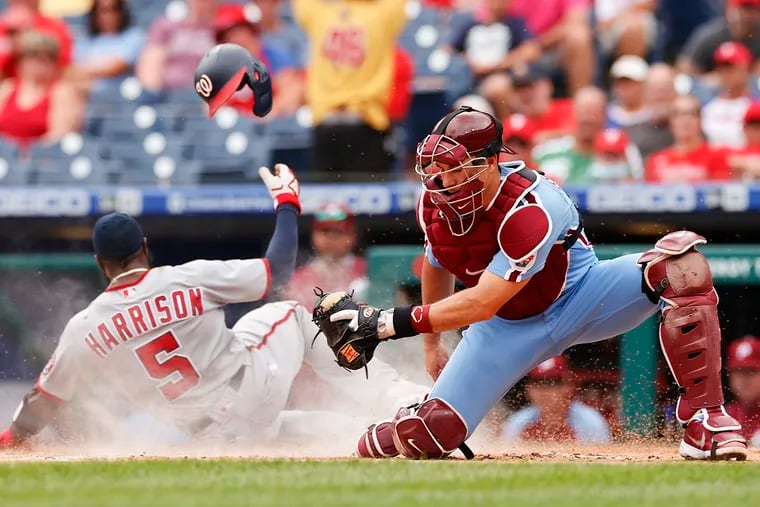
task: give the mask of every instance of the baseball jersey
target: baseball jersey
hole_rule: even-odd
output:
[[[743,130],[744,124],[744,116],[752,101],[748,95],[736,98],[717,97],[709,101],[703,108],[701,113],[702,127],[709,144],[714,147],[727,147],[740,148],[744,146],[746,142]]]
[[[225,324],[223,306],[228,303],[252,301],[265,297],[270,283],[269,263],[264,259],[220,261],[199,260],[176,266],[159,267],[148,270],[138,279],[129,283],[111,286],[68,322],[53,354],[40,376],[37,387],[43,393],[63,401],[71,400],[81,387],[95,382],[107,385],[109,391],[136,405],[149,408],[161,418],[180,424],[202,416],[216,402],[220,391],[242,366],[251,362],[245,346]]]

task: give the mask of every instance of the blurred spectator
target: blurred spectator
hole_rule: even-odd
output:
[[[263,40],[260,35],[260,28],[247,16],[245,6],[237,4],[230,4],[219,7],[214,24],[216,43],[232,43],[240,45],[267,65],[272,79],[274,98],[272,109],[268,116],[270,118],[293,115],[304,102],[305,85],[302,74],[302,69],[296,68],[296,63],[286,51]],[[233,96],[227,104],[251,115],[253,103],[253,92],[249,87],[245,87]]]
[[[527,397],[532,404],[517,411],[506,420],[503,431],[503,438],[508,441],[574,441],[580,444],[609,443],[611,438],[609,426],[603,415],[595,409],[573,399],[576,387],[568,361],[562,356],[557,356],[541,363],[527,374],[525,387]]]
[[[126,0],[95,0],[88,14],[88,35],[76,41],[74,52],[74,64],[66,71],[67,78],[72,79],[83,90],[88,91],[92,88],[103,89],[116,86],[122,78],[133,73],[144,39],[144,33],[140,28],[132,26],[129,8]]]
[[[333,180],[350,179],[385,179],[391,171],[393,160],[385,147],[390,124],[387,106],[392,84],[396,41],[406,21],[404,0],[377,0],[373,2],[362,2],[343,0],[324,2],[317,0],[293,0],[294,16],[307,34],[310,46],[310,54],[307,83],[307,100],[313,116],[314,134],[311,171]]]
[[[577,127],[574,134],[547,141],[537,145],[533,152],[533,156],[540,170],[547,174],[550,178],[559,183],[582,183],[590,181],[589,170],[593,160],[593,143],[596,136],[604,127],[606,120],[607,97],[603,91],[595,87],[585,87],[576,93],[574,99],[574,114]]]
[[[602,55],[606,57],[619,57],[625,55],[634,55],[645,59],[655,43],[657,35],[657,24],[654,11],[658,0],[595,0],[594,9],[596,24],[596,33]]]
[[[699,74],[712,71],[714,67],[713,54],[722,43],[732,41],[742,43],[748,47],[753,57],[753,61],[760,58],[760,37],[757,36],[760,31],[760,0],[726,0],[725,15],[707,22],[696,30],[688,40],[678,60],[678,68],[683,72],[691,74]]]
[[[723,162],[725,165],[725,171],[731,173],[735,178],[748,181],[760,179],[760,102],[753,102],[748,108],[743,119],[744,127],[744,137],[746,141],[744,148],[734,149],[729,148],[722,151]]]
[[[391,90],[388,99],[387,109],[390,120],[395,123],[399,123],[404,121],[408,115],[413,97],[413,83],[415,71],[413,57],[400,45],[395,47]]]
[[[673,68],[666,64],[658,63],[650,67],[644,89],[644,102],[649,117],[647,121],[630,125],[625,128],[631,140],[638,148],[644,161],[653,153],[663,149],[673,144],[673,138],[669,128],[669,116],[672,110],[672,104],[676,96],[674,81],[675,77]]]
[[[701,110],[699,101],[696,97],[689,95],[683,95],[675,98],[670,114],[669,126],[674,139],[673,145],[655,153],[647,160],[645,168],[645,180],[652,182],[669,182],[692,183],[728,179],[730,175],[720,161],[718,155],[705,141],[702,133],[700,116]]]
[[[572,133],[575,129],[575,121],[573,113],[573,100],[564,98],[553,99],[553,84],[548,75],[535,65],[516,67],[511,77],[514,94],[513,110],[517,113],[521,113],[529,117],[535,123],[535,136],[534,141],[538,143],[554,137],[558,137]]]
[[[631,55],[626,55],[619,58],[611,67],[610,74],[613,95],[615,100],[608,106],[608,125],[616,127],[626,127],[647,121],[650,113],[645,106],[644,99],[644,84],[648,75],[649,67],[645,60],[637,56]]]
[[[145,88],[153,92],[182,89],[192,89],[195,70],[199,61],[215,43],[213,25],[219,4],[219,0],[187,0],[187,16],[180,20],[172,20],[164,16],[156,20],[150,27],[146,42],[137,64],[136,73]]]
[[[258,9],[260,18],[257,24],[261,32],[261,37],[265,43],[277,46],[286,51],[298,68],[306,68],[308,56],[308,41],[303,31],[291,21],[284,18],[281,10],[282,4],[281,0],[255,0],[246,5],[246,9]]]
[[[328,203],[320,208],[315,215],[312,227],[312,238],[313,258],[306,264],[297,269],[284,291],[284,299],[295,300],[311,309],[315,300],[314,287],[320,287],[325,293],[341,290],[356,290],[358,298],[366,286],[366,260],[353,254],[357,241],[357,233],[355,223],[355,218],[347,207],[334,203]]]
[[[80,130],[84,107],[80,95],[72,85],[59,77],[58,58],[60,47],[57,39],[50,34],[27,30],[22,35],[19,41],[18,72],[16,77],[4,80],[0,85],[0,134],[10,138],[22,145],[41,139],[57,142],[64,134]]]
[[[518,65],[525,65],[539,57],[541,49],[526,26],[523,19],[505,12],[511,0],[483,0],[480,8],[464,17],[456,18],[451,30],[449,41],[450,47],[455,51],[463,54],[475,79],[475,83],[478,93],[490,101],[498,117],[504,117],[510,112],[509,101],[510,86],[506,71]]]
[[[547,69],[561,68],[564,72],[569,94],[574,95],[576,91],[590,84],[594,78],[596,60],[591,27],[589,23],[591,0],[541,0],[540,4],[533,0],[510,0],[509,12],[524,19],[530,31],[534,34],[542,48],[541,66]]]
[[[15,55],[18,51],[18,44],[19,36],[26,30],[32,29],[38,32],[49,34],[57,40],[59,48],[58,55],[58,68],[63,69],[71,62],[72,38],[69,30],[65,23],[57,19],[46,16],[39,12],[39,0],[8,0],[6,9],[0,15],[0,77],[12,77],[16,75],[16,60]]]
[[[745,146],[745,141],[743,133],[743,120],[745,113],[751,102],[748,85],[749,73],[752,57],[749,51],[744,45],[733,42],[727,42],[720,45],[714,54],[714,59],[719,79],[721,85],[719,95],[711,100],[702,108],[702,127],[709,143],[714,147],[727,146],[739,148]]]
[[[514,155],[503,153],[501,157],[500,161],[511,161],[522,160],[530,169],[538,169],[532,157],[532,151],[535,146],[534,142],[535,132],[535,126],[531,119],[522,114],[512,114],[503,120],[503,139],[506,145],[517,153]]]
[[[760,447],[760,338],[753,336],[746,336],[732,342],[729,346],[727,352],[727,367],[730,387],[736,398],[733,402],[727,404],[725,408],[728,413],[737,419],[742,426],[744,436],[753,447]]]
[[[85,15],[91,7],[92,0],[39,0],[40,12],[48,16],[60,18],[66,16],[76,16]]]
[[[588,182],[611,182],[640,180],[643,176],[643,165],[641,157],[637,149],[630,141],[629,137],[622,129],[608,128],[596,134],[593,144],[594,155],[588,176]]]

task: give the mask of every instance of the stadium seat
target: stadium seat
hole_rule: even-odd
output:
[[[127,166],[121,161],[114,162],[118,168],[115,172],[117,181],[121,185],[152,186],[166,186],[195,185],[200,181],[201,165],[198,161],[189,161],[166,154],[151,157],[147,156],[143,158],[141,163],[133,166]]]
[[[107,184],[112,182],[108,169],[101,159],[96,146],[85,142],[83,137],[78,134],[69,134],[57,143],[36,143],[30,146],[28,157],[28,164],[30,172],[30,182],[38,184]]]
[[[27,163],[19,158],[19,150],[18,146],[11,142],[0,138],[0,186],[23,185],[29,183],[29,172]]]
[[[269,141],[271,149],[271,163],[285,163],[303,175],[307,172],[310,166],[312,143],[312,132],[310,127],[304,126],[294,117],[276,118],[254,126],[264,137],[259,142]]]
[[[220,137],[208,136],[201,142],[196,142],[192,147],[191,159],[198,161],[201,165],[201,182],[237,182],[258,180],[258,168],[262,165],[270,165],[271,155],[271,139],[265,136],[257,136],[243,130],[235,130],[228,133],[223,133]]]

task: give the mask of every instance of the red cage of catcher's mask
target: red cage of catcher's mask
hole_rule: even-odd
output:
[[[471,230],[475,223],[477,212],[485,206],[483,195],[485,188],[480,176],[489,168],[488,158],[501,152],[514,153],[502,142],[502,125],[489,114],[464,106],[443,118],[434,129],[417,147],[415,172],[421,177],[425,191],[447,220],[451,232],[456,236],[463,236]],[[467,174],[466,179],[456,185],[444,187],[441,175],[464,169]]]

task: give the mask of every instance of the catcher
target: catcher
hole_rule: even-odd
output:
[[[660,338],[662,350],[680,389],[676,415],[685,429],[679,450],[682,457],[701,460],[746,460],[747,445],[739,423],[725,412],[721,381],[720,328],[717,311],[718,300],[707,261],[696,248],[707,240],[690,230],[666,234],[647,252],[600,262],[584,234],[581,217],[573,202],[561,188],[521,162],[498,163],[501,151],[512,152],[502,144],[502,124],[487,113],[463,107],[443,117],[417,148],[416,169],[425,188],[416,215],[426,237],[422,279],[423,305],[384,310],[356,304],[348,295],[326,294],[313,313],[341,365],[353,370],[366,365],[380,341],[424,334],[426,369],[437,380],[424,403],[400,410],[394,418],[371,426],[359,439],[357,453],[363,457],[388,457],[400,454],[413,458],[440,458],[448,456],[470,436],[492,406],[521,378],[538,364],[575,344],[596,342],[631,330],[660,309]],[[439,332],[469,326],[450,359],[441,345]],[[468,288],[453,294],[455,277]]]

